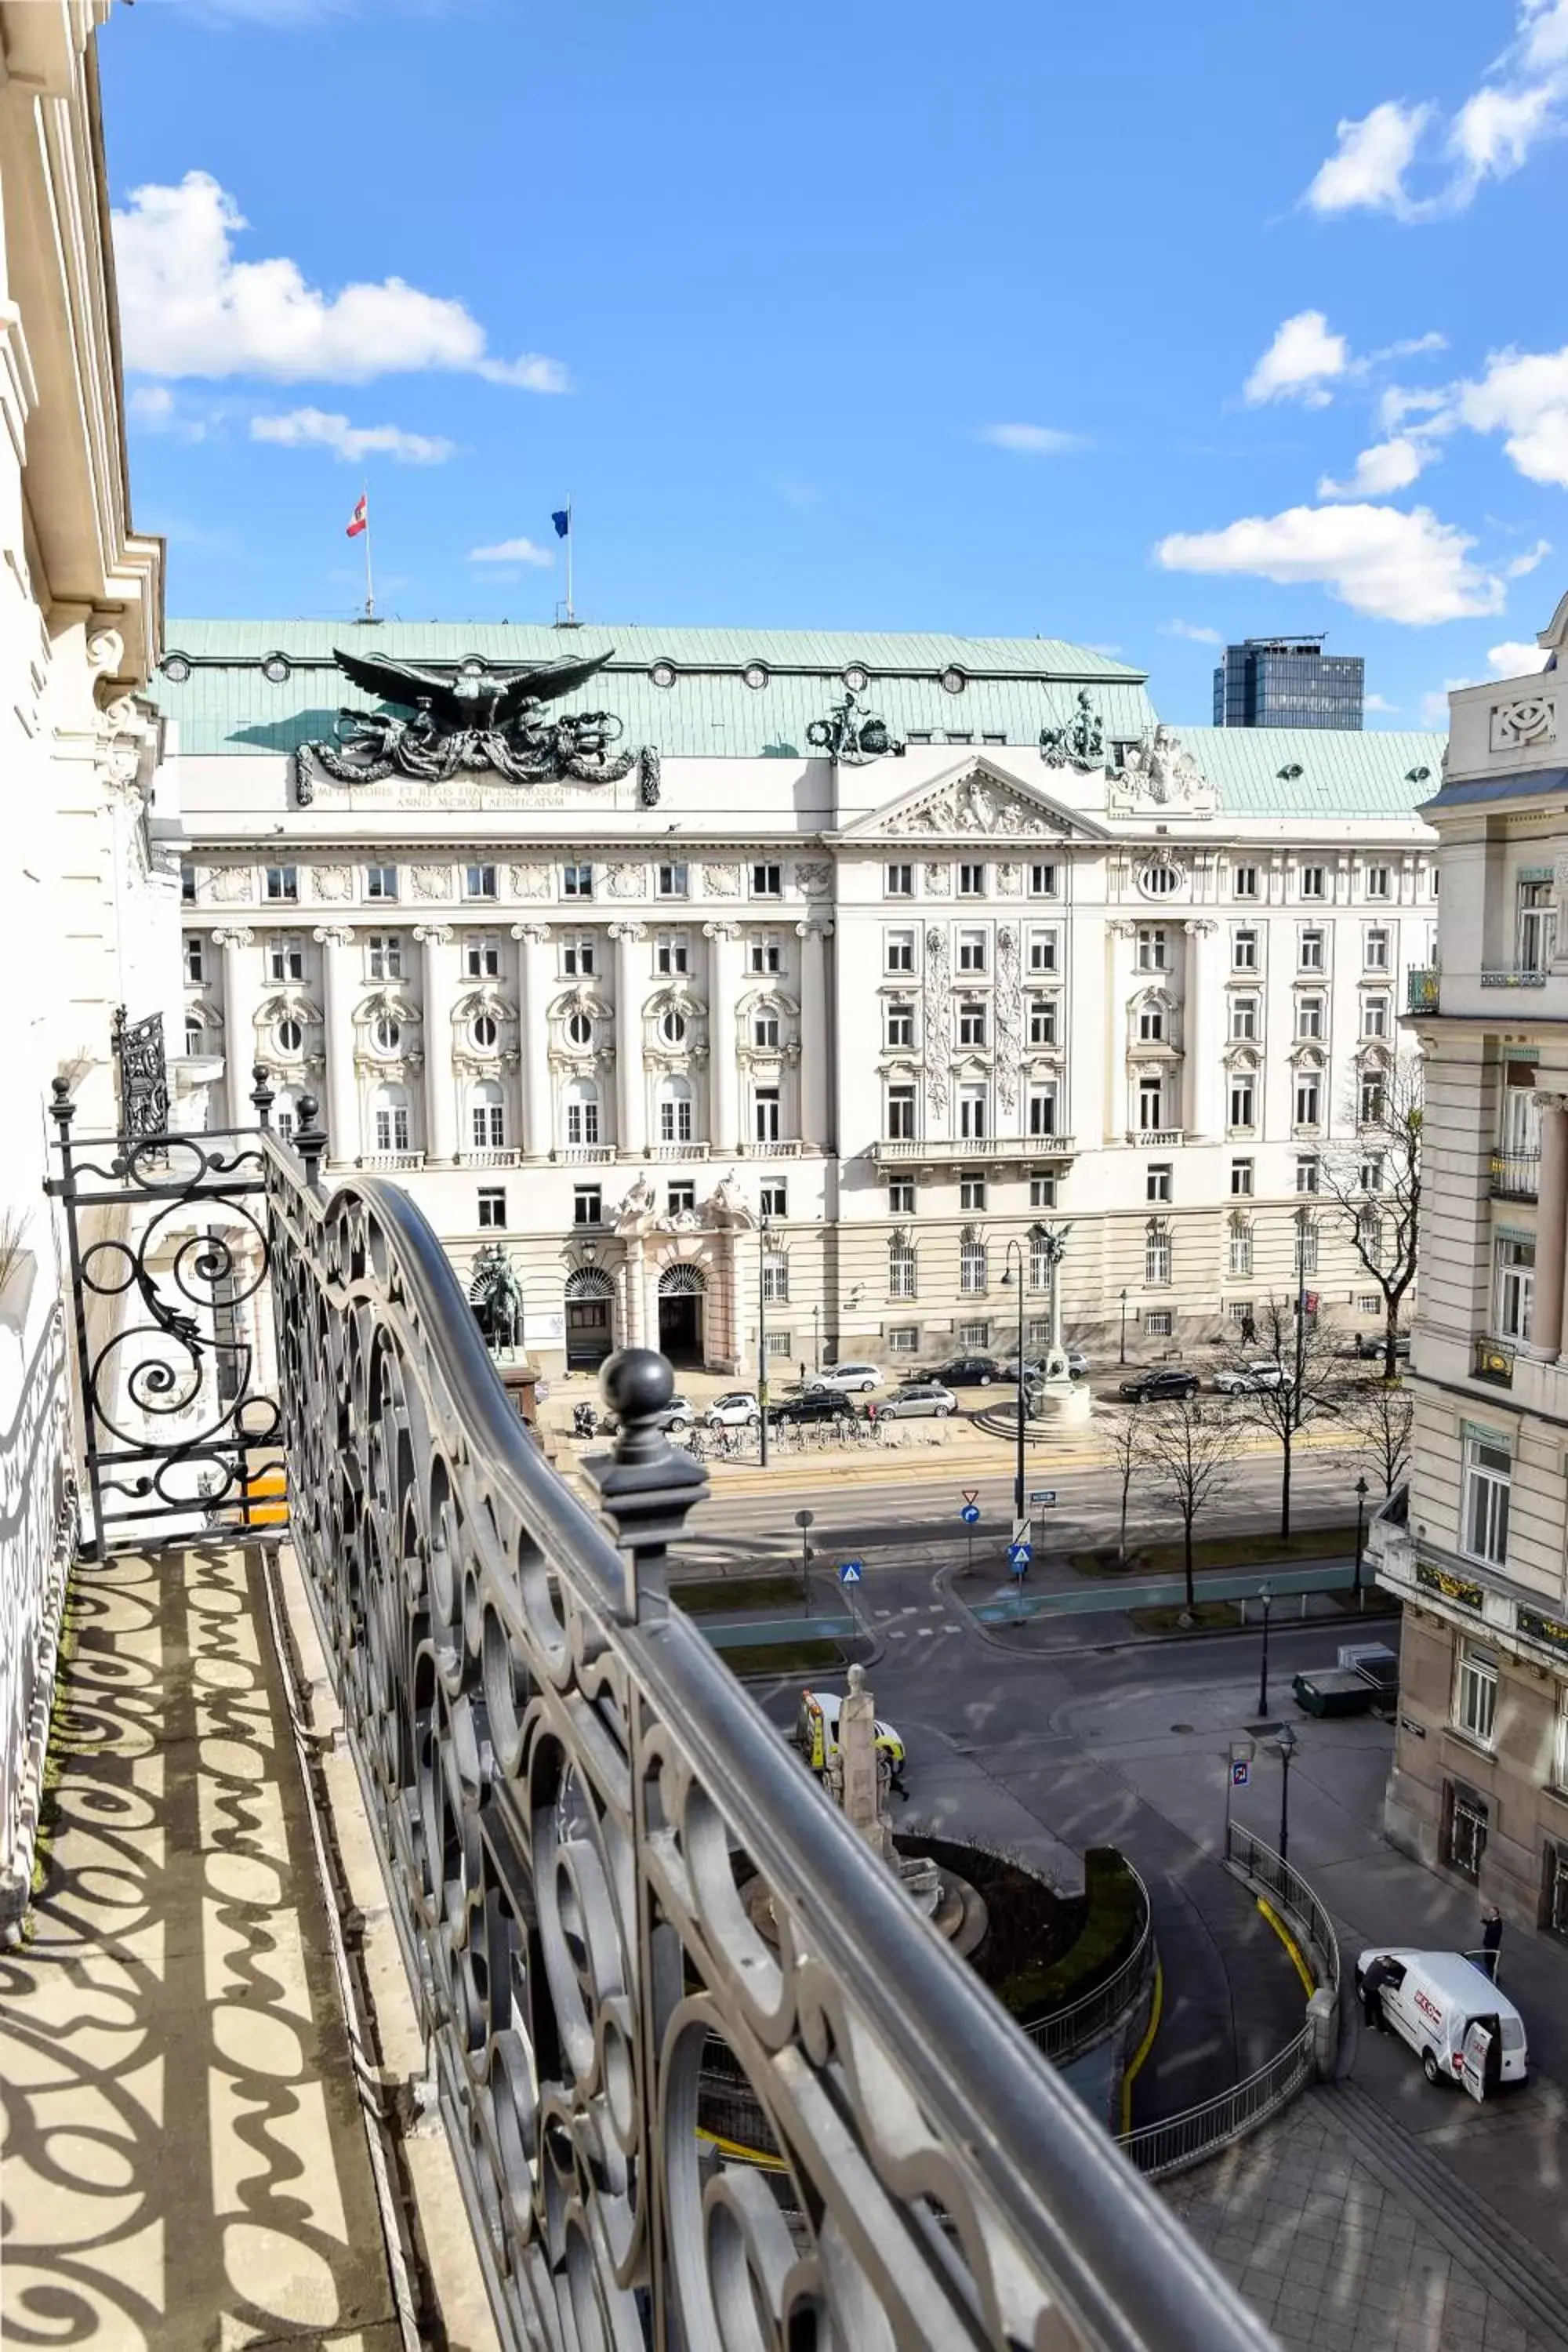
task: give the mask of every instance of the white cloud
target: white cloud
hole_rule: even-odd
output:
[[[1310,405],[1325,405],[1331,395],[1323,388],[1325,381],[1342,375],[1350,362],[1349,346],[1344,336],[1330,332],[1323,311],[1306,310],[1284,321],[1245,383],[1243,395],[1248,404],[1259,404],[1279,398],[1300,398]]]
[[[1221,632],[1205,625],[1192,624],[1179,618],[1157,625],[1158,633],[1204,645],[1222,646],[1226,641]]]
[[[128,407],[131,415],[142,423],[155,426],[172,416],[174,405],[174,394],[164,385],[142,385],[132,389],[129,395]]]
[[[1256,575],[1283,584],[1316,583],[1354,610],[1373,617],[1420,625],[1500,610],[1505,598],[1502,582],[1478,570],[1468,559],[1474,541],[1423,507],[1407,513],[1389,507],[1359,503],[1314,508],[1298,507],[1271,517],[1245,517],[1216,531],[1171,534],[1157,545],[1156,559],[1167,570]]]
[[[1508,562],[1503,567],[1505,578],[1512,580],[1529,576],[1552,551],[1552,543],[1541,538],[1531,549]]]
[[[1557,94],[1549,82],[1512,91],[1486,87],[1476,92],[1461,108],[1450,130],[1447,144],[1464,176],[1460,185],[1477,186],[1489,175],[1503,179],[1522,166],[1535,140],[1550,126]]]
[[[1505,641],[1488,649],[1487,657],[1491,676],[1503,679],[1539,673],[1543,669],[1548,657],[1546,650],[1529,641]]]
[[[1545,71],[1558,66],[1568,65],[1568,0],[1523,0],[1520,42],[1522,61],[1528,69]]]
[[[500,361],[488,352],[485,331],[461,301],[426,293],[397,278],[347,285],[333,296],[308,284],[297,262],[282,257],[244,263],[234,258],[234,239],[246,224],[231,196],[207,173],[193,171],[177,186],[146,185],[132,191],[127,210],[113,215],[125,362],[129,369],[162,377],[249,375],[285,383],[310,379],[362,383],[392,372],[458,370],[535,391],[561,391],[566,381],[558,362],[536,357]]]
[[[490,545],[470,549],[468,560],[471,562],[485,564],[522,564],[543,568],[551,568],[556,560],[549,547],[542,547],[526,537],[518,537]]]
[[[1326,476],[1320,480],[1317,496],[1323,499],[1377,498],[1402,489],[1415,480],[1436,452],[1405,436],[1399,436],[1361,451],[1350,479],[1341,485]]]
[[[319,446],[330,449],[338,458],[356,463],[369,455],[384,455],[399,463],[426,465],[442,463],[453,454],[456,445],[447,438],[413,433],[390,424],[365,427],[354,426],[346,416],[308,406],[279,415],[253,416],[249,424],[252,440],[287,447]]]
[[[1053,427],[1026,423],[1001,423],[982,427],[979,437],[990,446],[1016,455],[1040,456],[1068,454],[1085,446],[1079,436]]]
[[[1427,104],[1407,106],[1392,100],[1377,105],[1365,118],[1338,121],[1336,152],[1321,166],[1303,200],[1318,213],[1331,214],[1360,207],[1389,209],[1403,216],[1413,210],[1403,184],[1434,110]]]
[[[1380,715],[1398,715],[1399,707],[1393,704],[1381,695],[1374,692],[1364,694],[1363,708],[1366,711]]]
[[[1489,356],[1483,379],[1457,388],[1457,411],[1462,421],[1479,432],[1502,431],[1507,453],[1519,471],[1531,480],[1568,487],[1568,344],[1557,352],[1535,354],[1510,350]]]

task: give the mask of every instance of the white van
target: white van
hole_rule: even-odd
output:
[[[1354,1969],[1358,1994],[1372,1963],[1382,1955],[1393,1963],[1394,1970],[1382,1988],[1384,2018],[1419,2055],[1428,2081],[1460,2083],[1479,2099],[1502,2084],[1524,2084],[1529,2071],[1524,2021],[1514,2005],[1498,1990],[1485,1971],[1458,1953],[1372,1947],[1360,1953]]]

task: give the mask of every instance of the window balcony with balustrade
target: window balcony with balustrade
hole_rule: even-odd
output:
[[[1539,1196],[1540,1154],[1538,1150],[1524,1151],[1504,1150],[1492,1151],[1489,1160],[1489,1192],[1493,1199],[1533,1201]]]

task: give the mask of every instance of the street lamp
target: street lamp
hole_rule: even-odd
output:
[[[819,1377],[822,1370],[820,1330],[820,1307],[818,1303],[814,1302],[812,1309],[814,1335],[814,1374]]]
[[[1363,1475],[1358,1477],[1354,1490],[1357,1499],[1357,1513],[1353,1582],[1353,1589],[1358,1609],[1361,1605],[1364,1514],[1366,1498],[1369,1491],[1366,1477]]]
[[[1267,1716],[1268,1704],[1268,1690],[1269,1617],[1272,1600],[1271,1586],[1266,1580],[1259,1588],[1259,1598],[1262,1607],[1262,1629],[1260,1678],[1257,1714],[1259,1719]]]
[[[1124,1367],[1126,1362],[1126,1328],[1128,1288],[1124,1286],[1120,1291],[1121,1313],[1121,1326],[1119,1357],[1119,1363]]]
[[[766,1330],[765,1319],[767,1242],[770,1228],[768,1216],[764,1213],[759,1220],[758,1389],[759,1416],[759,1466],[763,1470],[769,1466],[768,1394]]]
[[[1279,1759],[1282,1768],[1280,1820],[1279,1840],[1279,1855],[1283,1864],[1288,1859],[1289,1821],[1289,1779],[1290,1764],[1300,1745],[1291,1725],[1286,1721],[1272,1746],[1272,1750]]]
[[[1016,1436],[1014,1496],[1015,1537],[1018,1531],[1018,1523],[1026,1519],[1026,1398],[1024,1258],[1022,1243],[1015,1237],[1006,1244],[1002,1287],[1012,1286],[1016,1279],[1018,1316],[1017,1324],[1017,1368]],[[1018,1258],[1017,1276],[1013,1274],[1011,1259],[1016,1251]]]

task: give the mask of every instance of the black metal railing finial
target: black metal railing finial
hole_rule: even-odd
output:
[[[277,1094],[270,1082],[270,1073],[267,1066],[258,1063],[253,1066],[253,1088],[249,1098],[258,1111],[258,1124],[264,1131],[269,1129],[271,1108]]]
[[[707,1473],[689,1454],[669,1444],[666,1419],[674,1391],[674,1371],[664,1355],[648,1349],[625,1349],[612,1355],[601,1368],[601,1388],[619,1426],[613,1454],[590,1456],[581,1465],[613,1526],[617,1549],[631,1555],[632,1568],[628,1602],[631,1615],[639,1615],[644,1601],[666,1599],[665,1570],[668,1545],[679,1539],[689,1513],[708,1489]]]
[[[320,1118],[320,1103],[314,1096],[307,1093],[299,1097],[299,1121],[294,1137],[294,1145],[304,1163],[307,1184],[313,1188],[318,1184],[320,1166],[326,1154],[328,1139]]]

